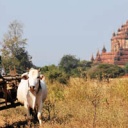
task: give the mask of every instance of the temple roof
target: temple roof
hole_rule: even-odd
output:
[[[128,39],[128,22],[127,20],[126,24],[122,25],[121,28],[118,29],[117,33],[113,33],[112,37],[112,41],[114,39]]]

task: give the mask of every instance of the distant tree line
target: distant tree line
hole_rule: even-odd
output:
[[[41,69],[42,73],[46,74],[50,81],[53,82],[54,80],[58,80],[60,83],[67,84],[69,78],[72,77],[78,77],[86,79],[84,80],[91,79],[96,79],[101,80],[105,78],[105,79],[110,78],[114,78],[122,76],[128,72],[128,65],[127,65],[124,67],[123,68],[116,65],[108,64],[94,64],[93,62],[84,60],[77,59],[74,55],[64,55],[61,59],[59,64],[58,65],[58,66],[53,65],[47,66],[42,67]]]

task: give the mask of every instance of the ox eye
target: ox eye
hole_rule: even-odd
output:
[[[36,78],[41,78],[39,76]]]

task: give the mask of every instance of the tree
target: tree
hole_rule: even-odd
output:
[[[9,31],[5,34],[3,39],[1,51],[2,55],[2,63],[4,66],[7,72],[9,69],[10,68],[14,68],[14,66],[20,70],[24,70],[32,65],[31,58],[27,51],[25,50],[25,46],[27,45],[26,41],[28,40],[26,39],[25,39],[21,36],[23,36],[23,25],[17,21],[16,20],[11,23],[10,24],[8,30]]]
[[[60,64],[59,62],[59,67],[65,71],[65,72],[70,74],[72,69],[73,69],[77,68],[79,61],[79,59],[76,59],[76,57],[72,55],[64,55],[61,59]]]

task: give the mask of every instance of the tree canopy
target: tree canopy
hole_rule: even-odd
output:
[[[76,56],[70,55],[64,55],[61,59],[60,64],[59,62],[59,67],[63,69],[65,69],[63,70],[67,73],[70,73],[72,69],[75,69],[78,65],[79,61],[80,60],[75,57]]]
[[[32,58],[28,53],[25,48],[25,47],[27,44],[27,39],[25,38],[23,38],[23,25],[17,21],[16,20],[12,22],[11,22],[8,28],[8,29],[7,33],[5,33],[2,43],[1,53],[2,55],[2,63],[4,66],[4,67],[8,72],[9,68],[13,68],[16,67],[18,71],[22,70],[23,71],[30,67],[32,65],[33,65],[31,61],[31,57]]]

